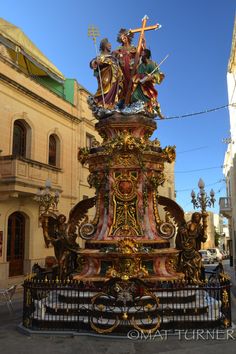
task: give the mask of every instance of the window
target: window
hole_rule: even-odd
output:
[[[49,165],[54,166],[58,166],[59,164],[59,141],[58,137],[54,134],[53,134],[49,136],[49,144],[48,157],[48,161]]]
[[[94,136],[87,133],[86,134],[86,147],[90,149],[92,146],[94,138]]]
[[[12,150],[13,155],[18,156],[26,157],[26,133],[27,131],[25,125],[20,120],[16,120],[14,123],[13,138],[13,152]]]

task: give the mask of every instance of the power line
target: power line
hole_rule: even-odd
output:
[[[190,173],[195,172],[208,170],[217,169],[221,168],[221,169],[225,167],[226,166],[222,165],[220,166],[216,166],[205,168],[190,170],[181,171],[169,172],[169,174],[184,173]]]
[[[177,190],[175,190],[176,193],[185,192],[191,192],[193,190],[197,190],[197,186],[196,188],[192,188]],[[207,187],[212,186],[223,182],[224,180],[225,179],[221,179],[217,181],[216,182],[210,183],[204,186]]]
[[[184,153],[191,152],[195,151],[209,148],[209,146],[201,146],[199,147],[193,148],[188,150],[178,151],[177,152],[178,155]]]
[[[236,103],[232,103],[228,104],[221,106],[197,112],[184,114],[182,115],[178,115],[166,117],[164,119],[162,118],[155,118],[155,120],[162,120],[160,121],[175,119],[185,118],[188,117],[200,115],[217,111],[231,106],[236,107]]]
[[[236,107],[236,103],[231,103],[221,106],[197,112],[182,114],[183,115],[168,116],[163,118],[157,117],[153,119],[155,120],[162,121],[176,119],[184,118],[194,116],[200,115],[217,111],[225,108],[232,107]],[[97,120],[98,120],[97,116],[90,121]]]

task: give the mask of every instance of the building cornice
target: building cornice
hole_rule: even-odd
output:
[[[15,88],[16,89],[21,92],[37,101],[53,110],[54,111],[73,121],[76,121],[80,123],[82,120],[79,118],[71,114],[55,105],[47,100],[28,89],[27,88],[1,73],[0,74],[0,80]]]
[[[230,57],[228,65],[228,72],[231,73],[236,71],[236,17],[235,15],[234,27],[232,41],[232,43]]]

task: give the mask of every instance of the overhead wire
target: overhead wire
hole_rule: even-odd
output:
[[[191,188],[183,189],[175,190],[176,193],[179,192],[177,193],[182,192],[188,192],[194,190],[198,189],[197,188],[197,187],[195,188]],[[223,182],[224,180],[225,179],[221,179],[217,181],[212,183],[206,184],[205,187],[207,187],[215,185]]]
[[[222,166],[217,166],[202,168],[190,170],[179,171],[169,172],[168,170],[167,174],[174,174],[181,173],[179,174],[186,173],[190,173],[202,171],[216,169],[222,169],[227,165],[220,165]]]
[[[198,147],[186,150],[180,151],[177,152],[178,156],[180,154],[191,152],[200,150],[209,148],[209,146],[201,146],[199,147]]]
[[[222,109],[227,108],[231,106],[236,107],[236,103],[230,103],[225,105],[219,106],[214,108],[206,109],[205,110],[196,112],[183,114],[181,115],[169,116],[162,118],[158,117],[154,118],[155,120],[166,121],[164,120],[178,119],[183,118],[200,115],[208,113],[211,113]]]
[[[214,112],[225,108],[232,107],[236,107],[236,103],[228,103],[228,104],[220,106],[214,108],[206,109],[205,110],[196,112],[188,113],[180,115],[169,116],[161,118],[159,117],[155,117],[154,120],[163,121],[175,119],[185,118],[194,116],[201,115]],[[98,120],[97,116],[90,121],[97,120]]]

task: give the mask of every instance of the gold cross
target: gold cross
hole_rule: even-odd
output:
[[[148,19],[148,17],[146,14],[142,20],[142,27],[135,29],[130,29],[129,32],[132,33],[136,33],[140,32],[140,34],[137,49],[135,57],[133,69],[131,73],[131,79],[128,86],[128,91],[125,100],[125,104],[129,104],[130,102],[131,92],[132,82],[132,78],[135,72],[140,58],[141,48],[143,41],[145,31],[154,30],[155,30],[161,27],[160,23],[152,26],[147,26],[146,28],[146,23]]]
[[[140,32],[139,43],[138,41],[137,52],[139,53],[141,48],[143,37],[144,39],[144,35],[145,31],[155,30],[161,27],[161,25],[159,24],[154,25],[146,27],[146,23],[148,19],[148,17],[149,16],[145,15],[142,20],[142,27],[134,29],[130,29],[129,32],[132,33],[136,33]]]

